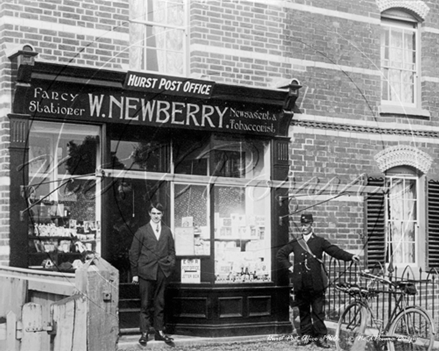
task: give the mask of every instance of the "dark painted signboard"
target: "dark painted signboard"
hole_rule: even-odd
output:
[[[282,112],[273,106],[208,99],[195,98],[193,93],[188,97],[152,92],[147,89],[114,90],[92,86],[78,86],[74,84],[63,84],[33,79],[31,85],[25,96],[19,98],[24,105],[19,108],[25,113],[37,117],[56,118],[66,121],[85,121],[95,123],[118,123],[193,129],[235,133],[246,133],[271,136],[280,134]],[[199,84],[195,89],[200,93],[206,92],[211,94],[212,86],[207,86],[200,88]],[[185,89],[185,84],[182,80],[179,89]],[[126,78],[126,86],[130,82],[130,78]],[[158,80],[155,84],[161,84]]]
[[[153,93],[162,93],[174,95],[191,96],[201,98],[209,98],[213,92],[214,82],[178,77],[173,77],[147,73],[133,72],[129,71],[126,76],[123,87],[128,90],[132,90]]]

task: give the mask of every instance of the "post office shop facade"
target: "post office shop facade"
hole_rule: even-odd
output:
[[[167,293],[167,332],[212,336],[291,332],[292,327],[288,315],[288,286],[278,271],[275,256],[277,249],[288,240],[288,203],[279,199],[287,194],[288,158],[288,127],[294,112],[283,109],[286,98],[295,99],[286,89],[268,90],[135,72],[109,71],[39,62],[21,65],[19,56],[13,98],[13,112],[9,115],[11,142],[11,266],[47,269],[54,265],[61,271],[72,272],[75,260],[81,258],[81,249],[96,251],[120,271],[120,329],[138,331],[138,289],[131,281],[128,253],[135,230],[149,221],[148,205],[159,200],[165,207],[164,220],[171,228],[175,237],[177,262]]]

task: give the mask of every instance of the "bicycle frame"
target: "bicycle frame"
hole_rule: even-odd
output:
[[[405,297],[411,294],[406,291],[406,284],[412,283],[407,281],[394,282],[380,276],[362,272],[357,276],[356,285],[342,288],[340,286],[339,289],[347,293],[354,298],[354,303],[359,305],[361,308],[366,310],[366,314],[361,312],[361,328],[366,334],[370,336],[374,335],[375,339],[385,342],[389,341],[393,342],[402,338],[402,336],[393,336],[391,332],[393,325],[400,315],[409,310],[418,309],[427,314],[424,310],[416,306],[409,306]],[[373,310],[372,305],[370,301],[372,297],[382,294],[390,294],[390,300],[388,319],[385,324],[383,320],[376,318],[376,314]],[[348,318],[347,329],[351,329],[356,327],[358,311],[353,316]],[[366,288],[360,288],[358,284],[360,276],[370,280]],[[386,284],[390,289],[372,289],[371,285],[379,282]],[[372,333],[373,330],[377,330],[377,335]],[[433,326],[432,321],[429,317],[432,328]],[[410,323],[405,323],[405,325],[410,325]],[[393,308],[390,306],[394,304]]]

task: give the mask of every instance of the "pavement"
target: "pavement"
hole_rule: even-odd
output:
[[[167,345],[162,341],[154,341],[152,334],[146,347],[142,347],[138,342],[140,335],[137,334],[120,336],[117,351],[136,351],[143,350],[166,351],[248,351],[284,351],[290,350],[318,351],[325,350],[312,343],[306,346],[297,346],[298,337],[295,329],[292,334],[282,334],[260,335],[246,336],[224,337],[214,337],[216,338],[179,335],[170,335],[174,340],[174,346]],[[329,340],[330,350],[336,350],[335,344],[331,338],[334,334],[336,323],[326,321],[329,334]],[[439,342],[436,341],[432,351],[439,351]]]
[[[297,336],[292,334],[278,334],[274,335],[262,335],[250,336],[228,337],[219,337],[213,338],[175,335],[171,335],[174,339],[174,346],[169,346],[160,341],[156,341],[152,340],[148,342],[147,346],[142,347],[138,342],[140,335],[126,335],[121,337],[118,344],[118,351],[135,351],[139,350],[172,351],[195,351],[199,350],[220,351],[238,350],[243,351],[279,351],[300,349],[306,351],[317,351],[324,350],[313,343],[304,347],[297,346]],[[330,343],[332,351],[336,349],[334,343]]]

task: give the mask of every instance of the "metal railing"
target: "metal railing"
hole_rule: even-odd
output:
[[[425,309],[430,315],[434,323],[436,334],[436,341],[440,338],[438,332],[439,328],[439,273],[437,269],[426,272],[421,269],[414,273],[408,266],[404,269],[395,267],[390,271],[385,272],[386,276],[392,281],[407,280],[413,281],[417,289],[417,294],[412,296],[406,296],[408,305],[416,305]],[[357,265],[327,257],[325,263],[329,277],[330,286],[327,290],[325,311],[327,320],[337,322],[340,314],[344,305],[349,302],[350,297],[342,292],[334,288],[334,284],[342,282],[354,284],[359,281]],[[389,293],[383,293],[371,299],[370,304],[376,317],[382,320],[385,326],[394,306],[394,301],[391,292]],[[377,288],[382,291],[388,290],[390,287],[383,283],[375,283]],[[378,274],[380,269],[378,265],[377,270],[373,268],[372,273]]]

